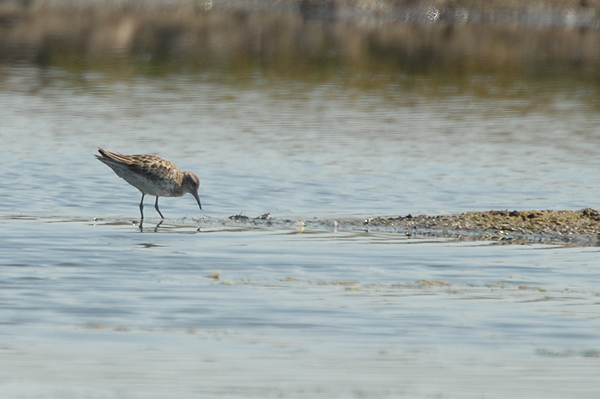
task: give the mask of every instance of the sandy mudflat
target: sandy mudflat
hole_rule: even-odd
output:
[[[539,241],[560,241],[597,242],[600,231],[600,213],[596,210],[590,208],[577,211],[536,210],[530,211],[507,211],[467,212],[459,215],[437,216],[430,216],[426,215],[384,218],[380,217],[366,220],[365,224],[369,226],[396,226],[409,232],[413,231],[424,233],[430,231],[434,233],[446,232],[456,234],[463,234],[476,237],[495,239],[509,239]]]

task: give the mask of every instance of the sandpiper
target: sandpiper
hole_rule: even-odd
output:
[[[198,177],[192,172],[181,172],[175,164],[163,158],[150,155],[124,155],[107,151],[98,148],[100,155],[96,155],[97,159],[110,167],[120,177],[139,190],[143,194],[139,205],[142,222],[144,218],[143,209],[143,201],[146,194],[156,196],[155,208],[163,220],[164,218],[158,206],[158,200],[159,196],[168,197],[178,197],[188,193],[192,194],[196,199],[201,211],[202,209],[198,193],[200,183]]]

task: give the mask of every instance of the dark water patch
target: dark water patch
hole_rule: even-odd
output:
[[[140,243],[138,245],[144,248],[154,248],[161,247],[161,245],[150,243]]]
[[[55,266],[59,267],[72,268],[76,268],[85,267],[82,264],[74,262],[61,262],[63,263],[59,263]]]

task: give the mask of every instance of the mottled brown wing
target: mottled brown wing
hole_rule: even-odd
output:
[[[179,171],[178,167],[170,161],[159,157],[148,155],[124,155],[107,151],[99,148],[98,151],[102,156],[95,155],[98,159],[109,166],[120,175],[119,170],[127,169],[134,173],[141,174],[148,176],[154,176],[157,178],[168,178],[176,175]]]

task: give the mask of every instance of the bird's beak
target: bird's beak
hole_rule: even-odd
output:
[[[193,197],[194,196],[198,203],[200,210],[202,210],[201,201],[200,203],[199,195],[196,193],[192,193]]]

